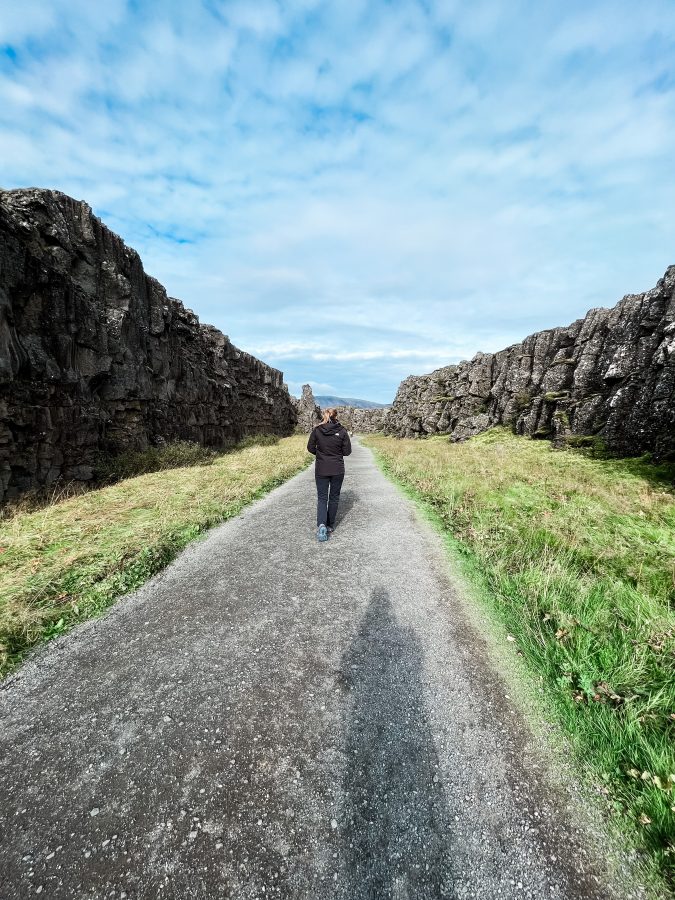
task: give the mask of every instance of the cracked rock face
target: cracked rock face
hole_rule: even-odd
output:
[[[234,347],[226,336],[213,327],[201,324],[195,314],[167,294],[162,285],[145,273],[139,256],[94,216],[87,205],[56,191],[31,189],[0,192],[0,501],[61,479],[90,479],[99,453],[148,448],[152,443],[181,439],[219,448],[252,433],[290,434],[297,418],[280,372]]]
[[[384,422],[385,432],[399,436],[414,437],[447,432],[452,440],[464,440],[497,424],[510,425],[519,433],[563,442],[570,439],[597,436],[613,451],[629,456],[650,451],[658,458],[675,452],[675,266],[670,267],[654,289],[638,295],[627,295],[613,309],[595,309],[568,327],[539,332],[496,354],[477,354],[472,360],[403,380]]]

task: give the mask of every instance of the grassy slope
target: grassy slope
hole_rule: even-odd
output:
[[[206,529],[238,513],[243,506],[302,469],[309,460],[305,435],[286,438],[272,445],[249,446],[214,458],[209,464],[159,471],[128,479],[31,512],[20,513],[0,522],[0,676],[15,666],[29,647],[66,631],[75,624],[97,614],[119,596],[134,589],[169,562],[188,542]]]
[[[480,575],[490,609],[509,629],[531,670],[544,679],[550,703],[574,741],[585,763],[592,767],[609,798],[660,871],[671,875],[675,854],[675,499],[672,492],[673,467],[656,467],[637,460],[603,460],[551,449],[550,444],[516,437],[497,428],[465,444],[451,444],[444,438],[415,441],[374,436],[367,438],[387,472],[433,509]]]

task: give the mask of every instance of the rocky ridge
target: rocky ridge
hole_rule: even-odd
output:
[[[320,395],[315,398],[322,407],[330,406],[335,407],[350,407],[362,409],[380,409],[388,407],[391,404],[386,404],[355,398],[340,397],[329,395]]]
[[[101,451],[114,453],[181,438],[219,448],[252,433],[290,434],[297,416],[280,372],[237,348],[213,326],[201,325],[196,315],[167,293],[162,285],[144,272],[140,257],[91,213],[90,206],[53,190],[27,189],[0,192],[0,501],[62,479],[90,479]]]
[[[416,437],[445,432],[454,441],[464,440],[495,425],[509,425],[520,434],[572,444],[600,442],[624,456],[652,452],[657,458],[675,453],[675,267],[671,265],[652,291],[626,296],[612,309],[593,309],[569,326],[538,332],[498,353],[478,353],[472,360],[441,368],[427,375],[409,377],[402,382],[383,424],[387,433],[403,437]]]

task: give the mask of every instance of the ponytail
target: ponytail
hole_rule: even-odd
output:
[[[329,422],[337,420],[337,408],[326,408],[323,412],[323,418],[320,424],[323,425],[329,424]]]

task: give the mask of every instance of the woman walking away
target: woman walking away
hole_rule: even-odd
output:
[[[316,456],[315,473],[318,500],[317,507],[317,539],[325,542],[334,528],[340,493],[345,471],[343,456],[351,455],[351,443],[347,431],[338,421],[336,408],[329,408],[324,411],[322,423],[316,426],[310,435],[307,447],[308,451]]]

